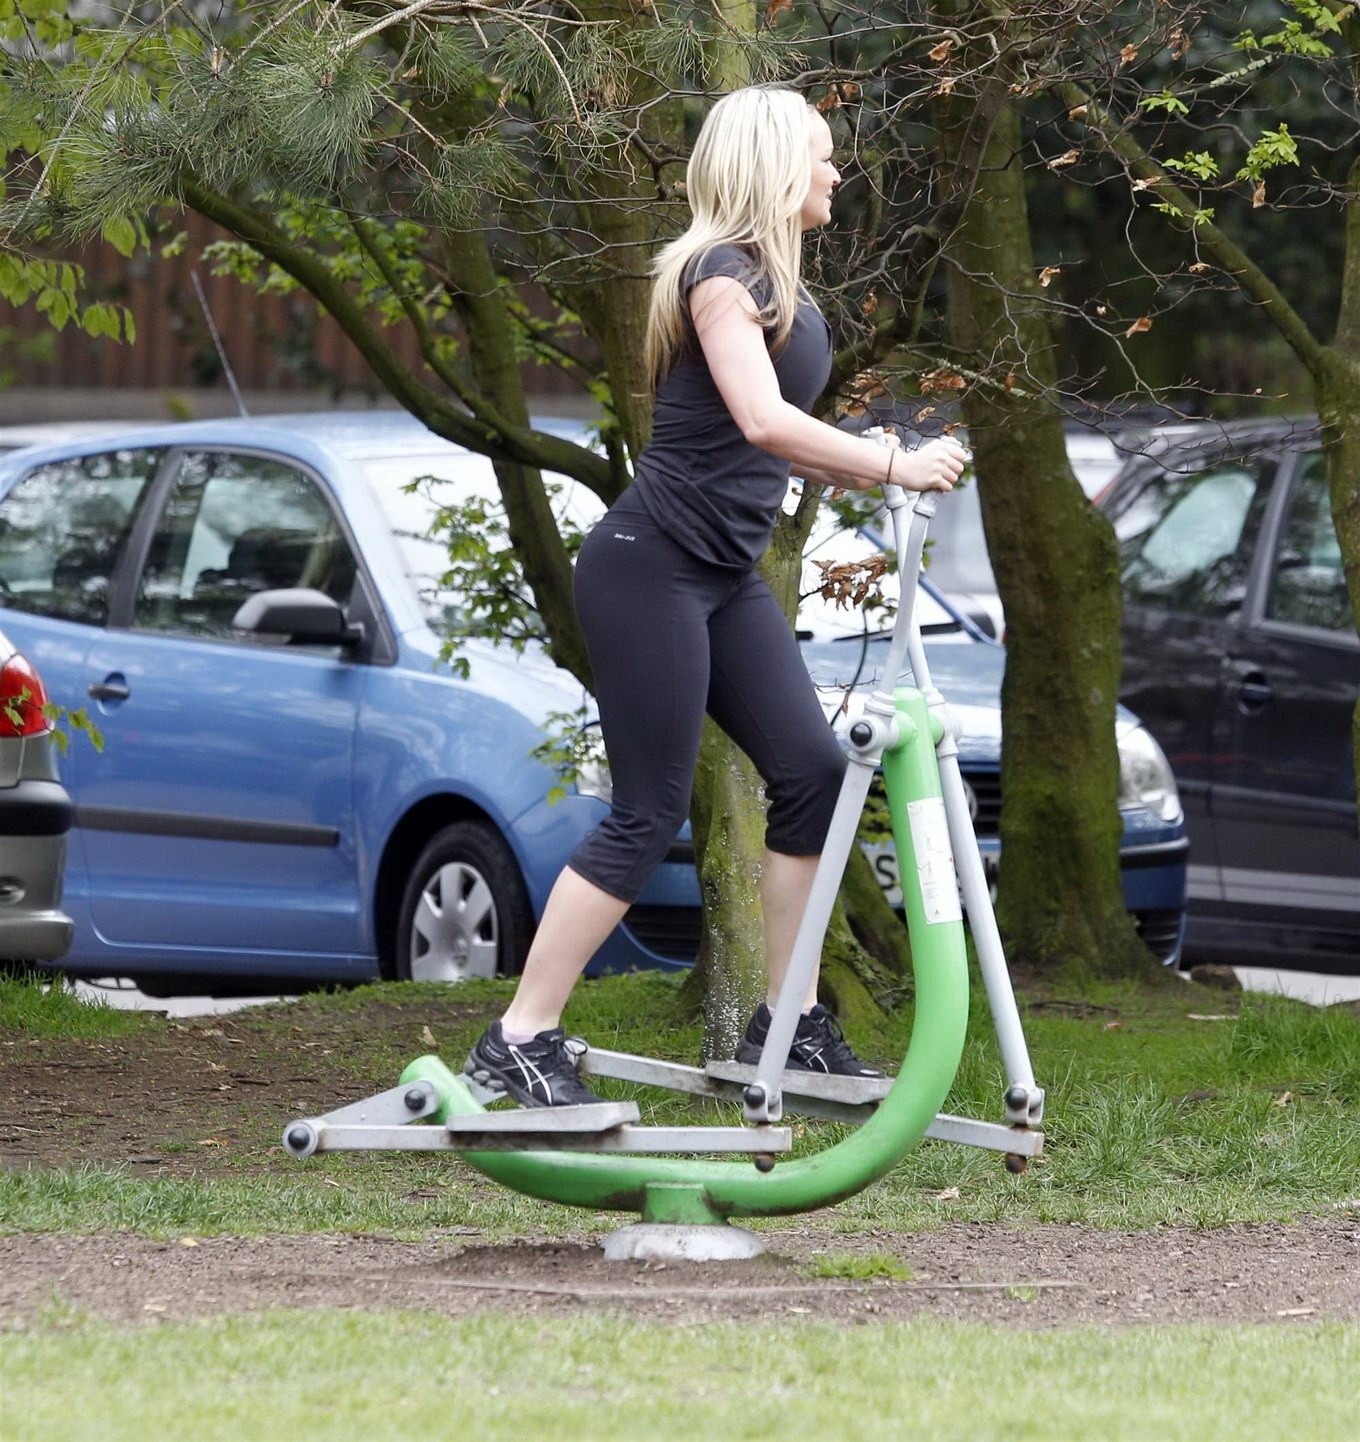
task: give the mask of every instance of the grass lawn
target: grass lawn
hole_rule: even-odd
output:
[[[0,1080],[14,1086],[31,1057],[49,1059],[34,1086],[43,1102],[14,1117],[31,1128],[50,1128],[40,1164],[0,1167],[0,1231],[137,1230],[157,1235],[327,1231],[418,1232],[431,1226],[472,1225],[490,1238],[590,1228],[590,1215],[519,1199],[450,1158],[415,1155],[330,1155],[295,1163],[278,1146],[282,1125],[299,1111],[294,1076],[301,1055],[328,1107],[392,1086],[409,1058],[428,1049],[427,1028],[455,1070],[482,1025],[508,995],[508,983],[478,983],[455,989],[409,985],[361,988],[187,1025],[102,1009],[14,983],[0,983]],[[1049,993],[1020,998],[1036,1072],[1048,1091],[1047,1154],[1022,1177],[1008,1176],[996,1154],[927,1142],[886,1180],[817,1217],[822,1228],[914,1230],[956,1220],[1007,1222],[1068,1221],[1112,1228],[1280,1220],[1337,1207],[1360,1196],[1360,1017],[1344,1006],[1322,1010],[1278,998],[1245,998],[1188,986],[1149,992],[1110,986],[1075,999]],[[601,1046],[691,1061],[698,1053],[698,1027],[680,1015],[674,979],[645,975],[605,979],[579,989],[565,1022]],[[183,1093],[182,1110],[144,1124],[135,1143],[123,1143],[125,1107],[96,1135],[62,1092],[76,1077],[97,1088],[114,1079],[140,1096]],[[948,1106],[955,1113],[999,1119],[1003,1078],[981,993],[975,999],[970,1043]],[[648,1121],[736,1121],[736,1110],[602,1082],[610,1097],[638,1097]],[[905,1049],[911,1018],[905,1013],[853,1038],[863,1054],[892,1063]],[[798,1150],[824,1147],[844,1133],[835,1123],[798,1123]],[[159,1153],[159,1170],[136,1170],[123,1163],[131,1147]],[[223,1085],[233,1064],[252,1084]],[[154,1052],[163,1074],[139,1079]],[[65,1060],[78,1055],[84,1070],[63,1074]]]
[[[522,1442],[527,1436],[633,1442],[822,1437],[840,1442],[880,1442],[885,1438],[1032,1439],[1276,1442],[1351,1442],[1355,1435],[1353,1380],[1360,1368],[1360,1328],[1159,1328],[1019,1333],[932,1321],[836,1328],[810,1323],[657,1327],[603,1314],[549,1321],[491,1316],[460,1320],[408,1313],[320,1312],[118,1328],[56,1316],[29,1333],[0,1336],[0,1438],[5,1442],[140,1442],[147,1438],[192,1438],[196,1442],[305,1442],[358,1437]]]

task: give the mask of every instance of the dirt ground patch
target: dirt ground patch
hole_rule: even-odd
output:
[[[1173,1228],[1120,1232],[1066,1225],[1016,1227],[955,1221],[937,1231],[836,1233],[812,1228],[769,1227],[770,1254],[756,1261],[709,1266],[605,1263],[594,1230],[501,1246],[469,1227],[426,1231],[418,1241],[363,1235],[215,1237],[164,1242],[130,1234],[0,1236],[0,1330],[66,1311],[139,1322],[285,1307],[416,1308],[458,1316],[487,1309],[546,1315],[595,1306],[677,1323],[787,1315],[843,1322],[924,1314],[1040,1328],[1091,1323],[1360,1321],[1360,1212],[1360,1205],[1321,1219],[1201,1230]],[[475,1035],[495,1004],[423,998],[406,1003],[374,997],[361,1003],[259,1010],[188,1021],[151,1020],[123,1035],[93,1041],[0,1036],[0,1167],[62,1168],[77,1162],[128,1167],[135,1177],[199,1179],[291,1167],[278,1142],[284,1120],[322,1112],[396,1082],[400,1061],[435,1046],[452,1056]],[[866,1281],[813,1275],[828,1255],[905,1263],[911,1281]]]
[[[0,1237],[0,1328],[14,1328],[59,1308],[110,1320],[142,1322],[279,1308],[418,1309],[457,1317],[489,1309],[539,1316],[597,1307],[675,1324],[781,1317],[848,1323],[930,1316],[1033,1328],[1097,1324],[1360,1321],[1360,1222],[1336,1220],[1200,1231],[1168,1229],[1123,1233],[1056,1225],[1020,1230],[980,1224],[956,1224],[931,1233],[844,1236],[809,1230],[772,1232],[769,1254],[754,1261],[711,1265],[606,1263],[591,1235],[490,1246],[466,1235],[434,1234],[415,1242],[368,1237],[311,1236],[160,1242],[129,1235]],[[912,1269],[911,1281],[843,1281],[810,1275],[819,1255],[895,1256]]]
[[[66,1167],[75,1161],[128,1166],[138,1175],[203,1176],[211,1168],[213,1147],[232,1145],[238,1162],[243,1148],[258,1156],[261,1167],[276,1165],[282,1124],[292,1117],[314,1115],[396,1084],[400,1070],[386,1055],[400,1041],[407,1059],[432,1048],[422,1032],[431,1027],[441,1042],[496,1015],[496,1007],[447,1002],[409,1004],[371,1000],[360,1009],[297,1008],[297,1020],[281,1025],[277,1009],[179,1021],[148,1017],[146,1026],[129,1035],[102,1040],[0,1037],[0,1166]]]

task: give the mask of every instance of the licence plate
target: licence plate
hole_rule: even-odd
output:
[[[868,845],[863,847],[875,876],[890,906],[901,909],[903,903],[897,853],[894,847]],[[982,859],[984,872],[992,902],[996,903],[999,856],[983,852]]]

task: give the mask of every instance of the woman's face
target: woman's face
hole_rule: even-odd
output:
[[[809,188],[801,210],[802,225],[807,229],[827,224],[831,218],[832,195],[840,182],[840,175],[832,161],[833,141],[829,126],[818,111],[809,109],[809,139],[811,158],[811,172]]]

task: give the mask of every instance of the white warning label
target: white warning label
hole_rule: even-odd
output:
[[[962,917],[959,892],[944,803],[941,798],[928,798],[908,803],[907,810],[918,877],[924,904],[925,919],[929,923],[959,921]]]

